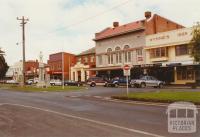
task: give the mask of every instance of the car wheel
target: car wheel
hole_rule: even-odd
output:
[[[68,86],[68,84],[66,83],[63,85]]]
[[[159,88],[163,88],[164,85],[161,83],[159,84]]]
[[[130,87],[133,88],[136,86],[134,84],[130,84]]]
[[[147,87],[146,86],[146,84],[145,83],[141,83],[140,87],[143,88]]]
[[[117,88],[119,87],[119,84],[117,83],[116,82],[114,86]]]
[[[89,86],[94,87],[95,87],[95,83],[93,83]]]

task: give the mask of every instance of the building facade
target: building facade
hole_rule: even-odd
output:
[[[19,82],[22,81],[23,75],[23,63],[20,59],[20,61],[15,63],[11,66],[9,68],[6,74],[6,76],[7,78],[15,80]],[[25,76],[26,80],[29,79],[33,79],[38,77],[38,66],[39,64],[37,60],[29,60],[25,62]]]
[[[39,64],[38,60],[29,60],[25,62],[25,71],[26,79],[33,79],[37,77],[38,77],[38,72],[39,74],[38,70],[39,72],[38,68],[39,70]]]
[[[24,62],[20,61],[15,63],[11,66],[9,66],[9,68],[6,74],[6,77],[17,81],[20,82],[22,80],[23,76],[22,69],[23,71],[23,63]]]
[[[190,55],[190,53],[189,44],[192,38],[192,28],[185,28],[181,29],[170,31],[165,32],[157,34],[149,35],[146,38],[146,48],[145,46],[146,54],[146,63],[148,64],[152,64],[152,66],[159,64],[159,67],[155,68],[149,68],[148,67],[147,72],[149,75],[153,75],[172,84],[180,84],[193,83],[200,80],[200,66],[195,63],[193,58]]]
[[[53,79],[60,79],[61,81],[63,72],[62,65],[63,61],[64,63],[64,79],[67,80],[71,79],[70,77],[71,65],[75,63],[75,55],[68,53],[64,52],[61,52],[57,53],[49,55],[48,65],[49,67],[49,71],[48,73],[50,74],[50,78]]]
[[[94,76],[96,74],[95,71],[91,71],[89,70],[96,67],[95,50],[95,48],[91,48],[91,49],[85,51],[77,55],[76,56],[76,60],[75,64],[72,65],[71,70],[71,80],[85,82],[90,76]]]
[[[114,22],[112,27],[107,28],[100,32],[95,34],[94,40],[96,44],[96,66],[95,70],[97,71],[97,75],[101,76],[105,76],[109,78],[118,77],[123,76],[123,72],[122,68],[126,63],[132,67],[131,72],[131,78],[137,78],[144,73],[145,69],[141,69],[140,65],[141,66],[146,63],[145,59],[146,54],[144,48],[146,44],[145,36],[148,35],[176,29],[183,28],[183,26],[169,20],[160,16],[155,14],[156,15],[151,16],[151,12],[145,12],[146,19],[141,20],[120,26],[118,22]]]

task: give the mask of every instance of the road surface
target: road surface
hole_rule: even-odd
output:
[[[164,105],[132,103],[126,102],[113,101],[109,99],[110,95],[122,94],[126,90],[123,88],[108,88],[99,87],[90,89],[78,92],[49,92],[31,93],[0,90],[0,137],[156,137],[154,136],[161,137],[165,136],[168,137],[200,137],[200,114],[197,115],[197,121],[198,129],[195,134],[170,134],[167,130],[167,113],[166,115],[167,106]],[[133,92],[139,89],[132,89]]]

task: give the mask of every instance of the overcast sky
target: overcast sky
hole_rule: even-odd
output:
[[[188,27],[192,26],[195,22],[200,21],[200,0],[0,0],[0,46],[6,53],[6,60],[10,66],[21,59],[22,59],[21,37],[21,33],[20,21],[16,20],[16,17],[24,16],[29,18],[30,21],[26,24],[26,60],[33,60],[38,59],[39,53],[41,51],[43,52],[45,62],[48,58],[49,54],[50,54],[62,51],[68,52],[76,54],[95,46],[95,44],[92,40],[95,33],[100,31],[105,28],[111,26],[113,21],[118,21],[122,24],[131,22],[140,19],[144,19],[144,12],[147,10],[165,17]],[[21,43],[18,45],[15,43]]]

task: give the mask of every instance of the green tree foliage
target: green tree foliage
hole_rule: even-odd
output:
[[[5,53],[0,50],[0,54],[1,52],[0,57],[0,79],[4,78],[5,75],[9,67],[8,66],[3,55],[1,54],[3,53]]]
[[[194,57],[194,61],[198,63],[200,63],[200,22],[197,22],[195,26],[194,24],[192,35],[193,33],[193,37],[190,43],[191,52],[190,52],[192,57]]]

